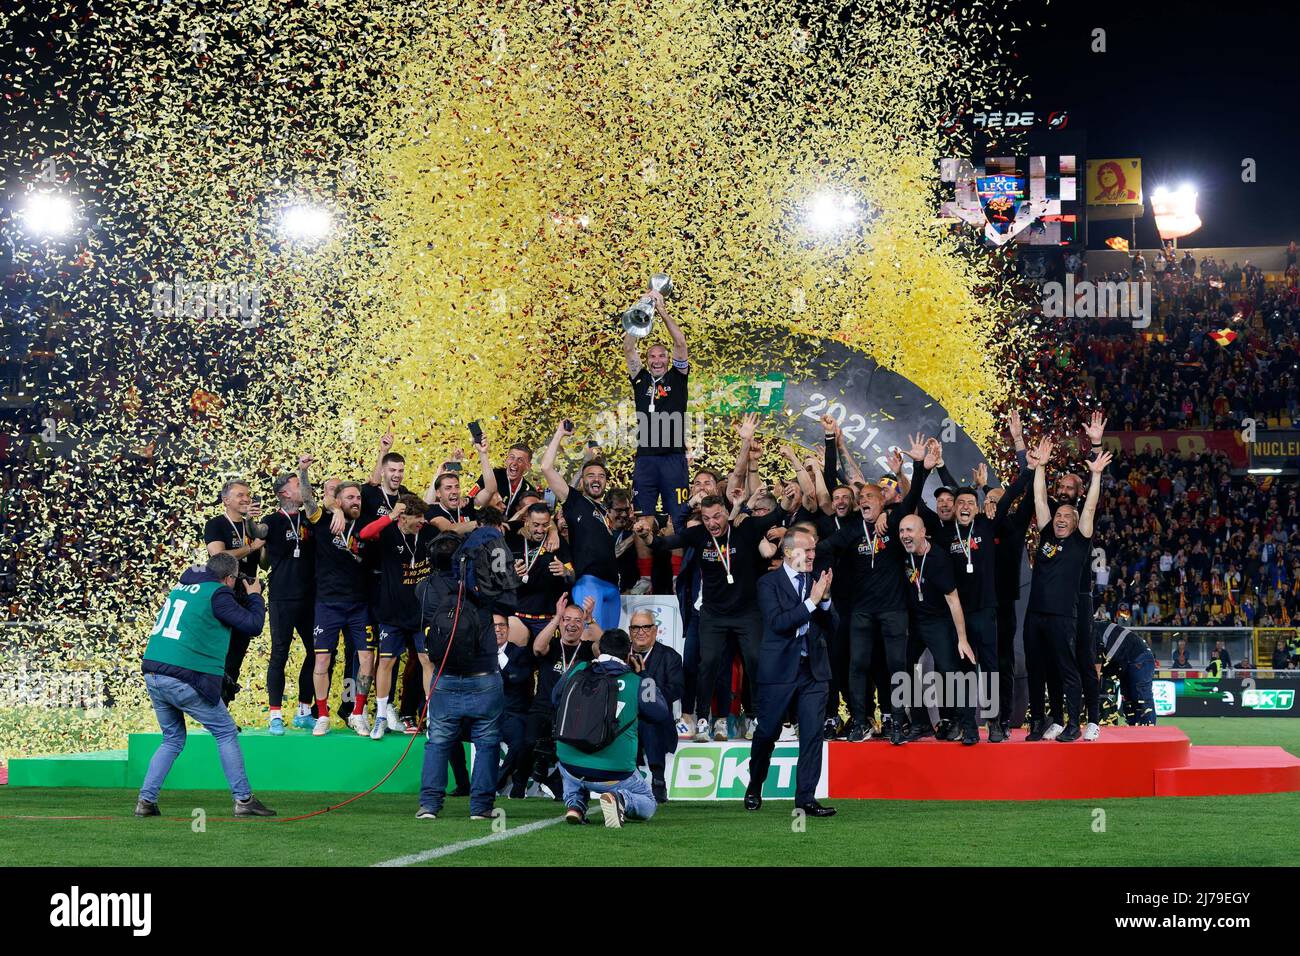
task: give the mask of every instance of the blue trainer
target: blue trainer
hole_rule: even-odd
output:
[[[298,714],[293,718],[292,725],[296,728],[308,731],[314,730],[315,720],[309,713],[305,714]]]
[[[279,715],[271,718],[269,726],[269,731],[271,735],[277,736],[281,736],[285,734],[285,728],[283,720]]]

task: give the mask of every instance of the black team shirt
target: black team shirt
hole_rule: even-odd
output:
[[[899,539],[899,527],[903,518],[915,510],[928,471],[918,461],[909,491],[903,502],[887,509],[887,527],[878,535],[874,523],[866,522],[859,510],[841,520],[842,528],[819,542],[817,549],[818,556],[835,558],[833,589],[848,599],[841,611],[853,607],[878,612],[903,611],[906,607],[903,589],[903,565],[905,554]],[[842,577],[846,581],[845,588],[842,592],[834,587]]]
[[[718,615],[739,615],[751,613],[757,608],[756,584],[759,574],[765,570],[762,566],[758,546],[768,530],[780,524],[786,512],[779,506],[762,517],[751,516],[739,524],[731,526],[715,541],[703,524],[689,526],[680,533],[654,539],[651,548],[657,552],[665,552],[684,547],[694,547],[702,581],[702,609]],[[733,583],[727,583],[727,566],[723,561],[724,554],[729,564]]]
[[[415,534],[402,534],[396,521],[384,527],[375,541],[367,544],[367,551],[377,552],[381,572],[378,605],[378,615],[380,622],[410,631],[416,630],[420,623],[420,607],[415,595],[415,586],[429,575],[431,568],[427,546],[440,534],[430,525],[425,525]]]
[[[321,509],[318,518],[309,524],[316,547],[316,600],[321,603],[340,604],[360,603],[366,601],[366,575],[363,563],[363,547],[359,537],[362,526],[360,520],[345,521],[343,530],[336,536],[330,531],[333,511]]]
[[[493,468],[498,491],[502,501],[501,509],[507,519],[512,518],[519,507],[519,500],[536,491],[526,475],[521,478],[519,483],[512,491],[505,467]],[[470,492],[471,497],[477,494],[484,486],[485,476],[481,474],[477,482]]]
[[[251,533],[252,520],[244,518],[232,523],[224,512],[206,521],[204,528],[204,543],[222,542],[228,552],[250,545],[254,540]],[[257,573],[259,557],[256,552],[252,552],[239,560],[239,573],[251,577]]]
[[[1077,530],[1064,539],[1059,539],[1050,523],[1040,531],[1033,571],[1028,609],[1042,614],[1075,617],[1079,592],[1080,568],[1087,568],[1090,554],[1090,540]]]
[[[1016,478],[998,502],[994,518],[990,519],[981,511],[977,511],[969,527],[962,527],[954,516],[952,538],[945,547],[951,558],[957,587],[963,610],[972,611],[998,607],[997,570],[998,563],[997,548],[998,536],[1008,524],[1008,511],[1027,484],[1031,473],[1022,468]]]
[[[312,531],[306,517],[299,512],[289,515],[282,510],[278,510],[266,518],[268,535],[265,547],[270,565],[268,580],[268,602],[277,602],[313,599],[315,586],[315,550]]]
[[[557,557],[563,565],[572,567],[572,558],[568,545],[561,540],[558,550],[549,550],[544,542],[538,543],[527,540],[520,534],[511,532],[505,535],[505,541],[515,560],[525,562],[525,572],[528,578],[516,590],[518,612],[529,615],[551,617],[554,613],[557,600],[569,587],[568,579],[562,574],[556,575],[550,569],[551,562]]]
[[[637,455],[685,454],[685,426],[687,406],[687,369],[674,360],[662,378],[657,380],[645,366],[631,380],[638,423],[645,422],[646,428],[638,428],[638,442]]]
[[[945,596],[953,592],[957,586],[952,564],[947,555],[931,542],[930,550],[924,555],[905,554],[902,577],[908,606],[919,622],[952,622],[951,612]]]
[[[537,657],[538,672],[536,689],[533,700],[533,710],[545,713],[551,713],[555,710],[552,698],[555,687],[567,669],[571,670],[578,662],[590,662],[594,661],[593,641],[581,641],[577,647],[562,646],[558,628],[552,640],[547,654]]]
[[[614,534],[609,530],[606,520],[608,510],[604,504],[592,500],[575,487],[571,487],[562,507],[568,529],[574,564],[575,581],[589,574],[603,580],[617,588],[619,581],[614,546]]]
[[[367,483],[361,486],[362,503],[360,521],[362,528],[377,518],[389,514],[397,503],[400,496],[404,494],[411,494],[410,490],[404,485],[400,485],[397,494],[390,494],[380,485],[374,485]]]

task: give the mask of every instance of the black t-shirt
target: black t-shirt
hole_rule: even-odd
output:
[[[366,483],[361,486],[361,493],[362,503],[360,520],[362,528],[377,518],[390,513],[401,495],[412,493],[405,485],[399,485],[398,494],[390,494],[380,485]]]
[[[343,530],[336,536],[329,530],[334,512],[322,508],[319,516],[310,526],[316,549],[316,598],[318,602],[343,604],[366,601],[366,576],[363,564],[363,546],[359,536],[362,525],[359,519],[345,522]]]
[[[614,536],[606,524],[607,508],[601,503],[594,501],[572,486],[562,507],[567,525],[574,563],[575,581],[586,575],[592,575],[618,587],[618,572],[614,550]]]
[[[402,534],[394,521],[382,530],[377,540],[368,544],[367,550],[376,553],[381,570],[378,603],[378,615],[380,622],[411,630],[417,629],[420,622],[420,607],[415,595],[415,586],[430,574],[431,566],[427,546],[440,534],[430,525],[423,525],[417,534]]]
[[[554,710],[552,695],[557,684],[565,672],[565,663],[570,671],[579,662],[590,662],[594,661],[593,641],[581,641],[577,648],[562,647],[558,631],[552,639],[547,655],[537,656],[538,676],[534,700],[534,708],[549,712]]]
[[[563,565],[572,566],[572,557],[568,545],[561,540],[557,551],[546,548],[545,543],[538,544],[527,540],[520,534],[509,533],[504,536],[506,544],[516,560],[525,562],[525,571],[527,578],[516,591],[518,612],[530,615],[551,615],[560,596],[568,590],[569,582],[563,574],[557,575],[550,570],[551,561],[557,557]]]
[[[1091,595],[1095,578],[1089,561],[1084,561],[1080,569],[1080,574],[1078,582],[1078,591],[1080,595]],[[1075,499],[1064,499],[1058,500],[1049,498],[1048,504],[1049,508],[1049,515],[1054,516],[1058,505],[1068,503],[1074,506],[1077,513],[1081,514],[1083,507],[1083,498]]]
[[[652,547],[656,552],[669,551],[683,547],[694,547],[701,574],[703,598],[701,608],[720,615],[736,615],[750,612],[757,607],[756,584],[758,578],[766,569],[757,548],[769,529],[780,524],[786,512],[779,506],[767,515],[759,517],[751,516],[715,540],[703,524],[687,527],[682,533],[654,539]],[[731,573],[732,583],[727,582],[728,565]],[[724,553],[728,563],[724,564]]]
[[[957,588],[952,562],[946,553],[933,545],[924,556],[905,555],[902,575],[905,593],[909,609],[919,618],[930,620],[951,620],[951,611],[945,597]]]
[[[251,529],[254,522],[246,518],[233,522],[223,513],[209,519],[204,526],[204,543],[221,542],[227,551],[232,551],[252,544],[253,540]],[[252,552],[239,560],[239,573],[252,577],[257,573],[259,557],[257,552]]]
[[[687,373],[671,365],[662,378],[656,380],[644,366],[631,380],[638,420],[646,423],[646,429],[638,428],[638,455],[685,454],[685,426],[687,406]]]
[[[1077,529],[1064,540],[1058,539],[1050,523],[1046,528],[1040,529],[1039,542],[1036,553],[1028,609],[1039,613],[1075,617],[1079,592],[1080,566],[1087,567],[1090,550],[1090,539],[1085,537]]]
[[[451,510],[447,509],[440,503],[436,502],[427,508],[425,514],[426,520],[430,522],[439,517],[444,518],[454,524],[469,522],[476,522],[478,518],[478,511],[471,501],[462,503],[458,508]]]
[[[904,514],[901,505],[890,509],[886,530],[877,535],[874,524],[865,522],[860,512],[842,520],[842,528],[818,543],[818,556],[828,556],[834,559],[834,586],[843,580],[843,589],[835,592],[847,602],[839,610],[858,607],[873,611],[902,611],[905,607],[903,588],[903,567],[904,553],[898,535],[898,528]]]
[[[967,530],[954,522],[954,536],[947,546],[963,610],[972,611],[997,607],[995,522],[983,514],[976,514]]]
[[[511,518],[518,509],[518,501],[525,496],[534,493],[535,489],[526,476],[522,477],[518,486],[511,490],[505,467],[493,468],[498,493],[502,499],[502,509],[507,519]],[[471,497],[484,487],[485,476],[481,474],[470,493]]]
[[[288,516],[280,509],[267,517],[268,536],[265,547],[270,563],[268,582],[268,601],[313,600],[315,586],[315,548],[312,541],[313,533],[305,517],[300,512]]]
[[[640,574],[636,545],[633,532],[630,530],[614,531],[615,561],[619,581],[618,585],[621,593],[627,593],[639,582]],[[621,555],[619,551],[621,546],[623,548]]]

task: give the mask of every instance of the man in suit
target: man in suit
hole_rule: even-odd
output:
[[[757,677],[759,719],[751,750],[750,781],[743,801],[747,810],[758,810],[774,747],[788,709],[797,712],[800,737],[795,805],[809,816],[828,817],[836,814],[834,808],[822,806],[814,797],[822,766],[822,725],[831,674],[827,638],[831,628],[829,592],[833,576],[829,568],[813,581],[816,541],[813,534],[793,527],[782,540],[783,565],[758,580],[757,598],[764,625]]]
[[[640,718],[639,741],[651,774],[651,788],[657,804],[668,802],[664,774],[667,754],[676,752],[677,745],[677,729],[671,714],[672,706],[681,700],[683,688],[682,658],[672,647],[658,644],[659,626],[652,611],[643,608],[632,615],[629,628],[632,645],[631,655],[640,663],[642,693],[647,692],[650,685],[669,708],[669,718],[658,722],[646,717]]]

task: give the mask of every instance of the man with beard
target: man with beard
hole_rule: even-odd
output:
[[[917,639],[930,651],[934,661],[936,677],[953,693],[945,693],[943,707],[953,714],[956,724],[961,730],[960,740],[964,746],[979,743],[974,707],[978,694],[965,693],[957,676],[960,672],[962,659],[975,665],[976,657],[968,641],[951,560],[933,546],[926,534],[924,521],[918,515],[906,515],[899,524],[899,536],[907,556],[905,570],[905,591]],[[916,707],[909,740],[915,740],[928,735],[928,719],[923,706]]]
[[[483,486],[469,503],[465,502],[461,495],[460,471],[444,471],[435,478],[430,494],[426,495],[425,502],[429,505],[424,515],[438,533],[449,532],[459,535],[468,535],[478,528],[476,509],[486,506],[497,491],[495,475],[488,454],[488,441],[485,435],[479,443],[475,445],[483,472]]]
[[[999,685],[999,710],[1003,739],[1008,737],[1011,724],[1015,681],[1015,640],[1019,625],[1017,606],[1021,593],[1021,573],[1025,550],[1026,534],[1033,517],[1033,499],[1031,494],[1022,494],[1014,509],[1007,514],[1002,525],[995,530],[995,574]],[[1027,481],[1032,482],[1032,465],[1029,460],[1018,413],[1014,408],[1008,413],[1008,429],[1012,439],[1019,469],[1027,474]],[[991,518],[1004,489],[992,489],[986,492],[985,515]],[[1019,724],[1018,715],[1014,723]]]
[[[1053,512],[1047,498],[1045,468],[1053,447],[1051,440],[1044,437],[1037,448],[1034,481],[1035,514],[1040,530],[1025,626],[1025,646],[1033,645],[1050,667],[1053,659],[1061,677],[1068,723],[1054,738],[1065,743],[1080,738],[1081,684],[1075,649],[1075,621],[1081,566],[1088,565],[1096,506],[1100,494],[1101,474],[1111,458],[1109,453],[1102,453],[1088,462],[1092,477],[1082,512],[1069,502],[1058,502]],[[1029,690],[1033,725],[1027,739],[1046,739],[1043,730],[1043,689],[1041,680]],[[1090,659],[1088,667],[1095,669]]]
[[[415,586],[431,572],[428,546],[439,534],[424,520],[424,503],[415,495],[406,492],[394,503],[391,510],[363,527],[360,533],[361,541],[373,544],[370,550],[377,553],[381,573],[377,614],[379,622],[378,659],[376,674],[376,718],[370,739],[380,740],[386,731],[402,732],[404,727],[389,698],[395,661],[408,646],[418,654],[426,693],[433,676],[433,667],[424,647],[424,637],[420,630],[421,609],[415,595]]]
[[[609,511],[602,499],[608,485],[608,470],[602,461],[592,460],[585,463],[580,470],[577,488],[569,486],[554,466],[563,439],[572,434],[571,423],[565,421],[556,431],[542,459],[541,470],[556,499],[560,503],[568,529],[574,564],[575,582],[571,591],[574,602],[582,604],[588,596],[594,599],[594,617],[602,629],[617,627],[621,612],[614,535],[610,527]]]
[[[886,511],[882,492],[877,485],[866,485],[858,493],[859,513],[842,528],[816,546],[820,556],[833,558],[836,579],[844,577],[850,580],[845,592],[848,623],[849,661],[847,693],[851,720],[848,739],[854,743],[869,739],[873,715],[869,712],[870,686],[873,658],[883,654],[889,674],[908,674],[908,615],[902,580],[904,556],[898,533],[902,518],[916,509],[928,470],[937,458],[935,447],[918,434],[912,437],[911,452],[917,467],[904,502]],[[903,725],[906,719],[906,710],[890,700],[890,743],[904,744]]]
[[[389,514],[401,495],[412,493],[403,483],[405,464],[404,456],[391,450],[394,438],[390,431],[381,438],[379,446],[379,456],[375,468],[362,489],[362,510],[361,519],[363,526],[384,515]],[[373,571],[378,575],[378,567]]]
[[[823,738],[833,740],[840,732],[839,714],[841,694],[847,699],[849,656],[849,624],[852,599],[849,590],[850,579],[848,575],[834,577],[831,593],[832,603],[832,626],[828,640],[832,677],[828,690],[827,710]],[[825,541],[851,521],[857,494],[853,486],[839,484],[838,463],[842,434],[834,418],[828,415],[822,417],[824,432],[823,483],[830,490],[830,502],[817,517],[818,540]],[[860,471],[851,456],[845,455],[845,462],[851,477],[855,477],[859,487],[864,485]],[[887,708],[882,699],[882,712]]]
[[[761,570],[757,548],[769,528],[779,525],[786,512],[779,506],[764,517],[751,516],[734,524],[729,520],[731,506],[719,496],[703,498],[700,508],[701,523],[669,536],[655,537],[653,522],[643,517],[637,524],[637,534],[655,551],[668,551],[685,547],[693,548],[699,558],[702,592],[699,629],[700,663],[696,683],[696,701],[686,703],[698,717],[697,734],[707,733],[713,693],[725,647],[733,640],[739,645],[747,674],[756,675],[763,622],[757,616],[754,587]],[[745,460],[756,422],[747,421],[741,430],[740,460]],[[714,739],[727,739],[726,714],[714,714]]]

